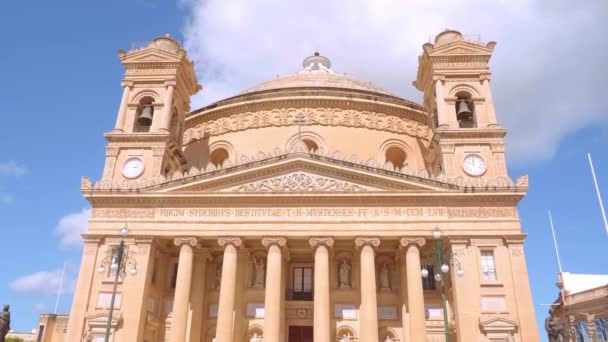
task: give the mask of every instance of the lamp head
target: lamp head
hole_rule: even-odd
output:
[[[437,240],[441,238],[442,234],[442,232],[438,229],[440,228],[436,227],[433,232],[433,237]]]
[[[126,225],[122,228],[121,227],[120,234],[121,236],[126,237],[128,235],[129,231]]]

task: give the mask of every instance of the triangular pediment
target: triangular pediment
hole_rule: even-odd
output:
[[[152,62],[157,63],[176,63],[181,60],[181,56],[174,53],[172,53],[158,49],[148,48],[143,50],[129,53],[129,54],[123,57],[123,63],[127,64],[134,63],[148,63]]]
[[[452,43],[438,47],[433,50],[431,54],[434,56],[439,55],[488,55],[488,56],[492,54],[493,49],[489,47],[480,45],[465,41],[457,41]]]
[[[517,322],[508,318],[500,316],[497,316],[489,318],[480,321],[480,325],[483,331],[487,332],[510,331],[514,331],[517,327]]]
[[[326,160],[315,159],[302,155],[247,165],[231,170],[223,170],[210,175],[194,177],[177,182],[179,184],[168,184],[160,188],[149,189],[148,191],[163,192],[190,192],[197,191],[220,193],[274,193],[333,192],[340,193],[414,191],[430,192],[450,190],[449,186],[434,181],[419,179],[413,176],[405,176],[400,174],[360,167],[355,167]]]

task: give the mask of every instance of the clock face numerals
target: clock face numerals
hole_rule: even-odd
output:
[[[144,164],[142,160],[138,158],[128,158],[123,165],[122,169],[122,173],[124,177],[129,178],[134,178],[138,177],[143,173],[144,169]]]
[[[463,169],[468,175],[475,176],[479,176],[485,173],[487,166],[484,160],[481,156],[472,154],[465,157],[463,161]]]

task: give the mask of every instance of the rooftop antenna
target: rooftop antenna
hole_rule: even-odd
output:
[[[601,212],[603,219],[604,225],[607,233],[608,235],[608,222],[602,200],[598,184],[596,177],[592,160],[590,153],[588,153],[588,158],[596,190]]]
[[[561,273],[563,272],[559,254],[554,227],[550,210],[549,209],[548,214],[550,223],[553,239],[558,264],[560,274]]]

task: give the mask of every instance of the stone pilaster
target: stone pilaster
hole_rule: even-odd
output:
[[[426,244],[424,238],[403,238],[399,241],[405,252],[406,275],[402,275],[402,284],[406,284],[407,288],[407,298],[409,318],[410,341],[415,342],[426,342],[426,323],[424,303],[424,297],[421,274],[420,248]],[[403,322],[403,331],[407,330],[405,319]]]
[[[375,253],[374,249],[380,245],[380,240],[377,238],[366,238],[360,237],[355,239],[355,245],[360,248],[361,286],[360,322],[360,341],[373,342],[378,342],[378,329],[377,306],[376,276],[375,263]]]
[[[237,248],[242,245],[241,239],[236,237],[226,237],[218,239],[218,244],[224,248],[220,293],[218,312],[216,335],[216,342],[233,342],[233,330],[234,324],[233,319],[235,304],[235,300],[237,269]]]
[[[81,339],[85,329],[85,318],[89,305],[89,301],[95,301],[91,292],[96,267],[98,267],[99,249],[101,239],[96,237],[90,237],[84,236],[84,246],[76,288],[74,292],[74,298],[71,309],[66,337],[66,341],[77,341]]]
[[[123,94],[117,115],[117,119],[115,125],[114,131],[120,132],[124,131],[125,125],[125,120],[131,89],[133,86],[133,82],[128,82],[124,81],[122,82],[123,90]]]
[[[330,310],[331,312],[330,303],[329,250],[334,245],[334,240],[330,238],[311,238],[309,241],[311,247],[315,249],[314,264],[314,314],[313,318],[314,326],[314,342],[330,342],[331,334],[330,327],[331,321]]]
[[[264,312],[264,341],[269,342],[280,342],[281,309],[281,297],[283,293],[281,290],[281,283],[283,270],[282,267],[282,256],[281,249],[286,246],[286,238],[262,238],[262,245],[268,249],[266,268],[265,301]]]

